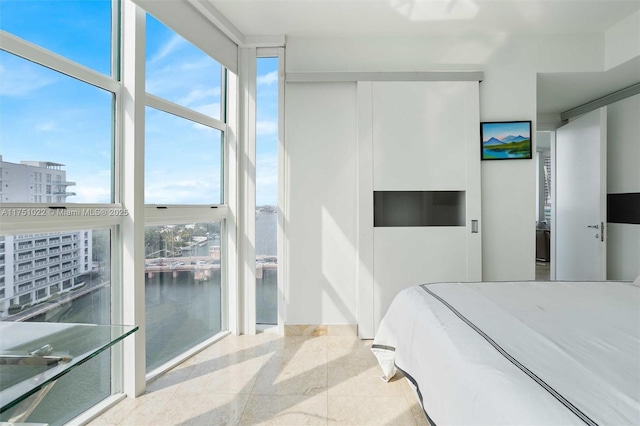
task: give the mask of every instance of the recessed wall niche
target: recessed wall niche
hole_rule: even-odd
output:
[[[374,191],[374,227],[418,227],[441,226],[465,226],[465,191]]]

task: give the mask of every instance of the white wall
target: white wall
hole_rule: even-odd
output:
[[[640,119],[640,94],[635,96],[619,101],[608,106],[607,141],[607,193],[611,194],[620,193],[640,193]],[[640,225],[630,224],[608,223],[607,262],[607,278],[614,280],[632,280],[640,274]]]
[[[287,105],[285,139],[296,143],[286,143],[287,155],[288,222],[285,226],[288,245],[288,279],[285,297],[287,304],[286,324],[356,324],[356,303],[357,233],[356,217],[357,201],[357,156],[356,83],[296,83],[287,86],[285,101]]]
[[[303,72],[477,70],[484,71],[485,79],[480,85],[480,121],[532,120],[535,130],[536,106],[536,72],[602,71],[604,66],[604,39],[597,36],[513,36],[497,32],[492,37],[420,38],[373,37],[369,38],[287,38],[286,72]],[[291,212],[289,219],[289,314],[286,323],[331,324],[355,319],[353,299],[357,284],[349,272],[339,279],[339,285],[332,285],[325,272],[346,270],[346,262],[357,259],[357,253],[341,248],[328,259],[322,256],[327,240],[334,241],[330,247],[338,249],[341,240],[354,241],[357,211],[356,194],[356,137],[350,138],[346,133],[338,138],[324,138],[326,151],[317,152],[317,147],[293,146],[292,139],[287,139],[287,149],[293,169],[288,180]],[[536,176],[535,159],[482,162],[483,280],[529,280],[535,278],[535,250]],[[285,125],[288,131],[293,122],[313,113],[319,124],[308,129],[309,134],[331,128],[339,116],[332,114],[330,121],[317,110],[312,100],[293,98],[287,94]],[[344,102],[355,102],[355,97],[341,95],[332,100],[333,109],[352,118],[352,109]],[[329,285],[333,292],[330,297],[322,296],[317,290]],[[332,218],[333,226],[321,228],[325,215]],[[348,124],[340,119],[341,126]]]
[[[608,70],[640,55],[640,11],[637,11],[615,25],[605,32],[605,38],[606,48],[605,55],[605,68]]]

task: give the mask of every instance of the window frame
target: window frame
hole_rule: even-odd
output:
[[[105,228],[111,229],[111,322],[121,324],[130,322],[140,326],[139,331],[113,348],[111,362],[111,396],[73,420],[81,423],[127,396],[134,397],[144,393],[146,382],[162,372],[157,369],[151,374],[146,374],[144,356],[145,349],[144,300],[144,227],[150,225],[221,221],[221,244],[224,258],[221,272],[222,286],[222,329],[237,334],[239,325],[238,250],[240,243],[237,229],[238,217],[238,163],[240,144],[238,138],[240,77],[221,63],[221,121],[145,92],[145,11],[131,0],[111,0],[112,9],[111,34],[111,75],[107,76],[4,31],[0,31],[0,49],[113,94],[112,114],[111,203],[1,203],[0,208],[44,208],[55,207],[71,211],[86,209],[129,210],[127,216],[83,216],[49,215],[45,218],[22,216],[3,217],[0,223],[0,235]],[[146,105],[222,131],[221,183],[222,199],[221,204],[185,205],[145,205],[141,197],[144,192],[144,109]],[[218,335],[187,351],[182,356],[171,361],[171,367],[222,336]]]
[[[285,188],[287,176],[287,157],[285,151],[285,125],[284,121],[285,101],[285,49],[281,45],[272,47],[259,47],[250,49],[252,53],[248,67],[250,75],[248,85],[249,96],[255,100],[257,92],[257,59],[262,58],[278,58],[278,136],[278,171],[277,206],[278,210],[277,229],[277,256],[278,260],[277,283],[277,333],[284,334],[287,300],[289,300],[288,287],[288,269],[286,261],[288,248],[285,233],[288,214],[288,207]],[[247,312],[244,318],[248,318],[253,322],[245,325],[245,332],[256,333],[256,273],[255,265],[251,272],[245,279],[245,285],[253,289],[245,292],[244,308]],[[246,187],[247,195],[252,201],[251,208],[246,210],[247,222],[253,221],[249,228],[253,232],[247,234],[249,247],[255,247],[256,242],[255,227],[255,214],[256,184],[251,187]],[[257,105],[255,101],[251,106],[254,111],[248,115],[254,120],[250,123],[249,136],[249,141],[247,145],[247,156],[252,164],[256,163],[256,144],[257,140],[256,129]],[[245,170],[247,181],[255,182],[256,176],[254,170]],[[249,260],[254,266],[256,262],[256,254],[254,249]]]
[[[0,222],[0,235],[8,235],[101,229],[109,229],[111,237],[110,242],[111,293],[110,306],[111,324],[123,324],[123,290],[122,267],[123,248],[121,227],[126,216],[114,214],[110,216],[108,212],[120,212],[124,210],[118,190],[121,178],[119,171],[121,148],[123,142],[121,117],[119,113],[121,109],[122,85],[120,80],[121,18],[121,0],[111,0],[110,46],[111,76],[105,75],[5,31],[0,30],[0,49],[35,64],[63,74],[78,81],[98,88],[112,94],[111,109],[112,113],[111,158],[111,203],[32,203],[28,202],[8,203],[0,203],[0,209],[44,209],[48,213],[45,217],[24,215],[3,216]],[[115,403],[124,390],[124,345],[118,344],[111,348],[110,395],[105,399],[104,403]],[[51,214],[51,207],[63,209],[67,212],[78,212],[78,216]],[[89,209],[107,211],[107,215],[82,215],[81,212]],[[94,406],[77,418],[82,417],[96,409]],[[38,182],[43,180],[40,174]]]
[[[221,66],[220,87],[220,120],[145,91],[144,98],[144,106],[153,108],[186,120],[217,130],[222,133],[221,144],[220,181],[221,203],[185,204],[153,204],[144,202],[144,222],[142,226],[174,225],[217,221],[221,222],[221,252],[223,257],[221,265],[221,332],[204,341],[199,345],[188,349],[177,357],[146,373],[146,380],[150,381],[162,374],[203,348],[218,340],[231,332],[236,332],[235,317],[235,289],[230,284],[234,279],[233,271],[236,264],[234,243],[236,230],[232,212],[233,198],[231,189],[234,184],[234,177],[229,165],[236,161],[232,156],[232,146],[233,121],[236,114],[232,99],[235,93],[234,80],[225,66],[214,58]],[[162,20],[153,16],[157,21],[166,26]],[[197,46],[185,39],[189,43],[197,48]],[[204,55],[212,57],[203,51]],[[150,13],[145,11],[145,16]],[[146,73],[142,78],[146,79]]]

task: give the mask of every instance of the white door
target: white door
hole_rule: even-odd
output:
[[[578,118],[557,130],[556,143],[556,189],[555,260],[556,280],[606,280],[606,144],[606,106]]]
[[[387,82],[359,83],[359,91],[367,91],[367,105],[361,105],[364,95],[359,98],[359,108],[366,107],[359,117],[358,130],[361,140],[360,157],[365,153],[372,165],[361,170],[360,189],[376,193],[375,212],[370,210],[373,204],[370,199],[361,199],[360,206],[363,222],[374,215],[376,223],[381,210],[394,221],[419,216],[435,216],[434,211],[441,209],[445,218],[457,217],[458,221],[416,224],[412,219],[406,224],[374,224],[371,235],[373,251],[367,258],[371,263],[362,268],[373,281],[373,326],[374,332],[395,295],[404,288],[429,282],[442,281],[481,281],[480,184],[479,114],[479,95],[478,82]],[[364,329],[365,322],[359,317],[359,326]],[[364,242],[360,244],[361,256],[365,246]],[[386,196],[389,201],[380,202]],[[419,206],[416,212],[411,206]]]

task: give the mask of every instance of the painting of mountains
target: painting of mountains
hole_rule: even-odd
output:
[[[531,121],[513,121],[509,122],[481,122],[481,160],[487,160],[514,159],[532,159],[531,130]]]

